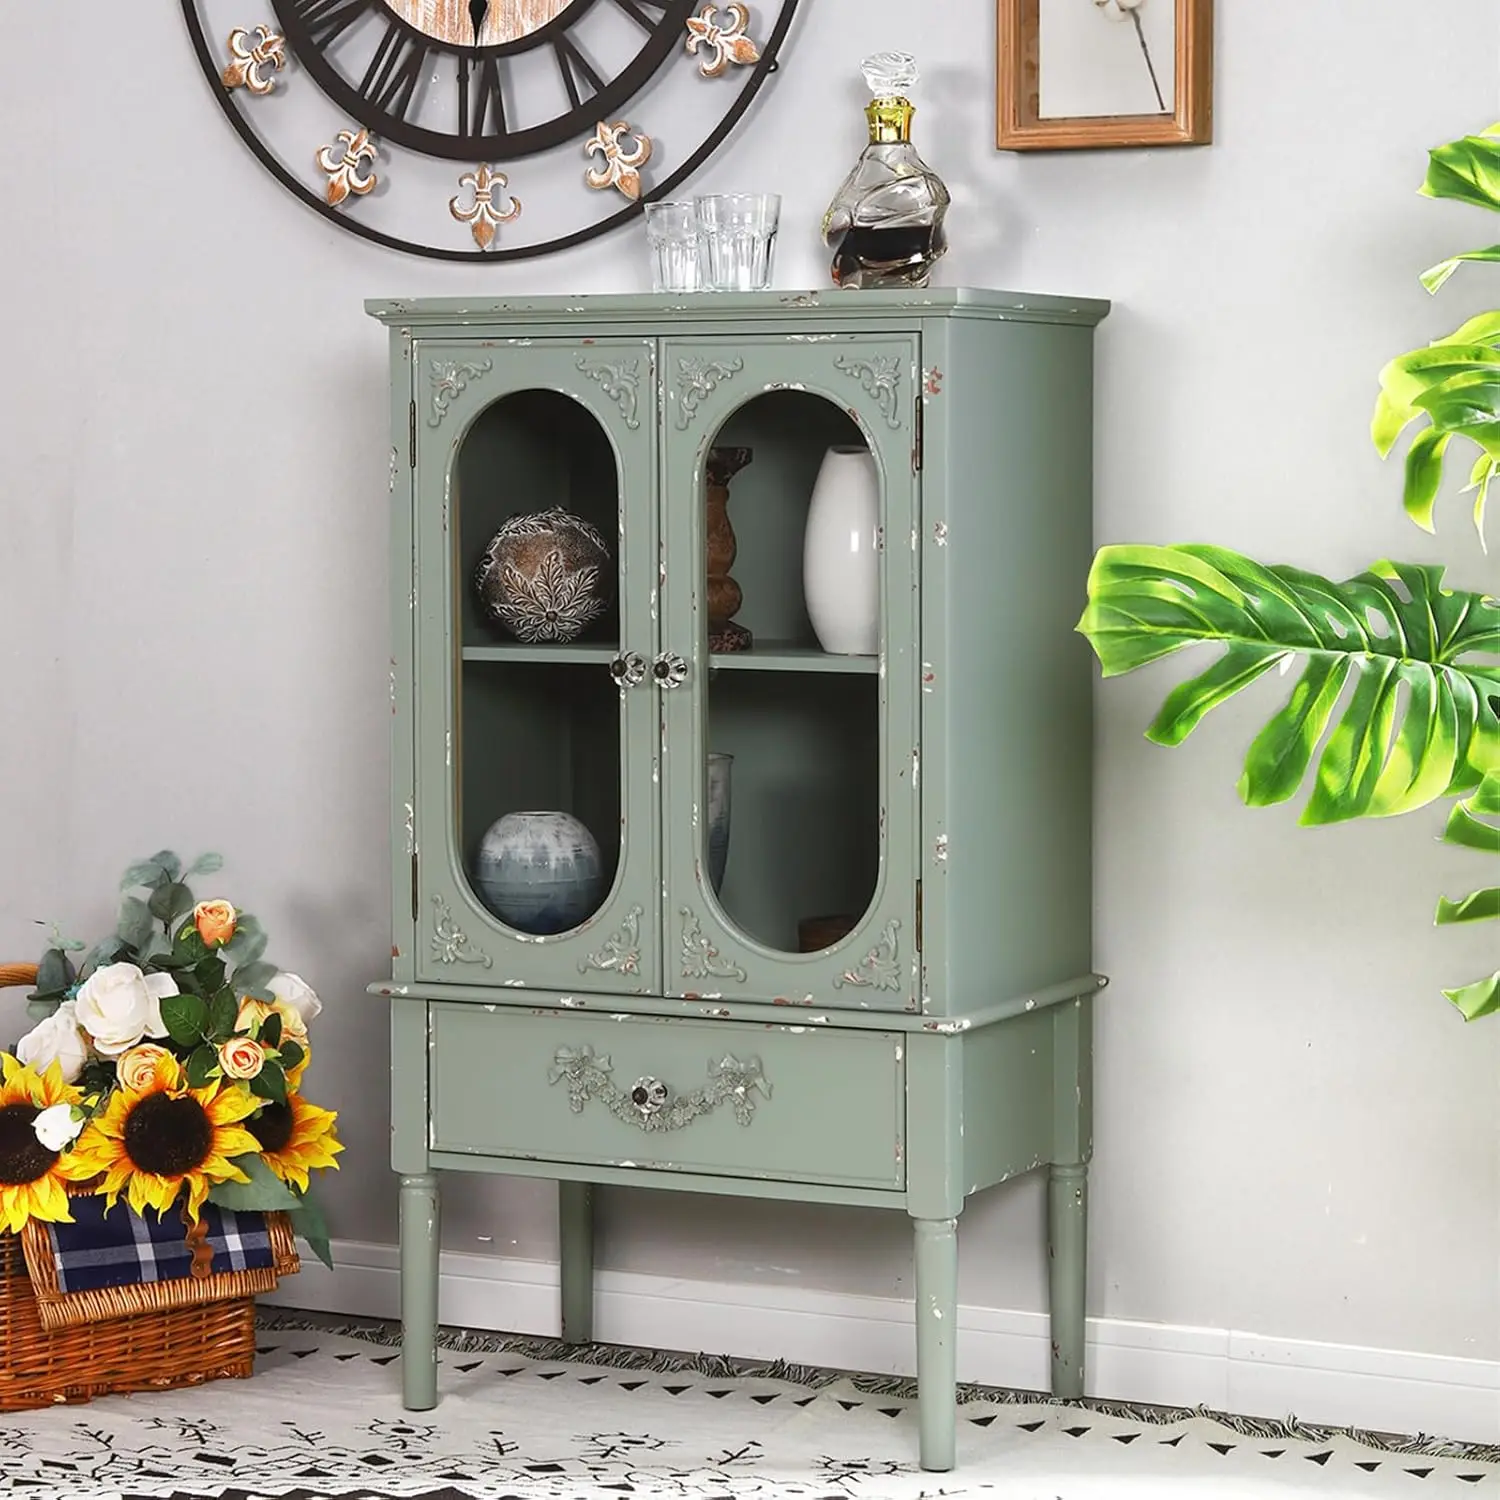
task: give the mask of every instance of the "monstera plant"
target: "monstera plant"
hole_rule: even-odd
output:
[[[1089,576],[1087,607],[1079,624],[1110,678],[1195,645],[1212,642],[1224,648],[1208,667],[1170,692],[1146,735],[1162,745],[1179,745],[1208,712],[1270,671],[1300,671],[1287,698],[1249,747],[1239,785],[1241,798],[1252,807],[1284,802],[1312,779],[1300,821],[1311,825],[1408,813],[1437,802],[1447,805],[1446,842],[1500,857],[1500,600],[1445,585],[1443,567],[1381,561],[1343,583],[1287,565],[1268,566],[1214,545],[1115,545],[1100,549]],[[1488,487],[1500,468],[1500,310],[1471,319],[1451,335],[1392,360],[1384,370],[1371,433],[1383,457],[1410,426],[1416,428],[1405,457],[1404,505],[1411,519],[1429,532],[1448,454],[1456,441],[1478,451],[1468,478],[1482,544]],[[1433,150],[1423,193],[1500,211],[1500,125]],[[1439,924],[1500,919],[1500,885],[1438,903]],[[1499,971],[1443,992],[1468,1020],[1500,1010]],[[1423,284],[1434,293],[1464,261],[1500,262],[1500,245],[1453,256],[1423,274]]]

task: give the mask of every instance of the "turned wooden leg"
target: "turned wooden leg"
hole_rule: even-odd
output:
[[[435,1173],[402,1176],[400,1191],[400,1257],[401,1291],[403,1406],[409,1410],[427,1410],[437,1405],[436,1338],[438,1323],[439,1260],[439,1192]]]
[[[1053,1165],[1049,1174],[1049,1283],[1051,1334],[1051,1386],[1054,1397],[1078,1398],[1084,1395],[1087,1186],[1087,1168],[1085,1164]]]
[[[954,1467],[956,1440],[957,1219],[915,1219],[915,1272],[920,1451],[920,1468],[930,1471],[947,1471]]]
[[[588,1183],[564,1181],[559,1183],[559,1216],[561,1337],[565,1342],[578,1344],[589,1343],[593,1337],[593,1185]]]

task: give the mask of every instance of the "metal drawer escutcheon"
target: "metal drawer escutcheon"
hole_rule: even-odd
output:
[[[729,1054],[708,1064],[709,1082],[689,1093],[675,1095],[661,1080],[646,1076],[624,1091],[613,1082],[611,1059],[594,1053],[591,1046],[557,1048],[549,1075],[551,1085],[566,1079],[570,1109],[580,1114],[590,1099],[599,1099],[613,1116],[646,1132],[677,1130],[729,1103],[740,1126],[749,1126],[756,1110],[755,1092],[769,1099],[771,1091],[758,1058],[741,1061]]]

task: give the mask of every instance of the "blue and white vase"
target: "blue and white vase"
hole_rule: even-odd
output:
[[[732,755],[725,753],[710,753],[708,757],[707,802],[708,865],[711,884],[716,895],[721,887],[726,867],[730,828]]]
[[[561,811],[525,811],[506,814],[489,828],[481,842],[474,870],[474,884],[484,904],[511,928],[533,935],[553,935],[574,929],[596,911],[602,895],[603,871],[598,843],[583,822]]]

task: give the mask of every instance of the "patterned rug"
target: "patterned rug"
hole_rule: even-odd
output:
[[[1090,1402],[1054,1403],[1029,1395],[966,1388],[960,1412],[959,1469],[948,1475],[925,1475],[916,1467],[916,1416],[911,1383],[768,1365],[457,1333],[445,1337],[439,1375],[440,1405],[429,1413],[405,1413],[399,1402],[399,1359],[392,1327],[272,1313],[262,1323],[255,1379],[217,1382],[191,1391],[105,1399],[83,1406],[0,1416],[0,1494],[62,1500],[554,1500],[665,1496],[669,1500],[982,1500],[1153,1500],[1159,1496],[1485,1496],[1500,1500],[1500,1449],[1382,1438],[1304,1426]]]

